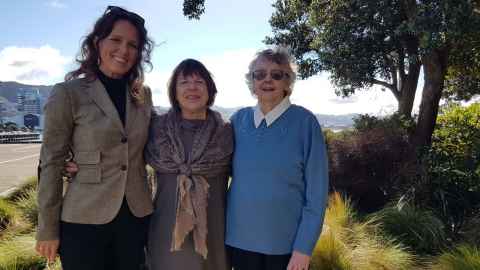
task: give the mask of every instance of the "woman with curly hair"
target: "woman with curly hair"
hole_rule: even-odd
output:
[[[45,106],[45,124],[41,154],[38,197],[39,211],[39,221],[36,250],[51,262],[59,252],[63,270],[81,269],[139,269],[144,260],[144,249],[149,216],[153,210],[151,195],[147,181],[143,150],[147,141],[152,105],[150,92],[142,86],[145,65],[151,65],[150,58],[153,43],[148,37],[143,18],[137,14],[115,6],[109,6],[95,24],[93,29],[83,41],[78,62],[80,67],[66,75],[65,82],[55,85]],[[65,188],[62,179],[62,172],[65,161],[71,154],[78,166],[78,171]]]

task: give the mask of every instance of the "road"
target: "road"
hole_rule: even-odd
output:
[[[37,173],[38,160],[41,144],[0,144],[0,194],[9,190],[22,183],[27,178],[31,176],[35,176]]]

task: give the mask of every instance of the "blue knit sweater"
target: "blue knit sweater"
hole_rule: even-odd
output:
[[[264,120],[258,128],[254,127],[253,108],[249,107],[240,110],[231,117],[235,138],[235,150],[233,160],[233,176],[228,196],[227,211],[226,244],[241,249],[272,255],[289,254],[294,250],[310,256],[321,232],[328,193],[328,174],[326,148],[320,126],[315,116],[303,107],[292,105],[267,128]]]

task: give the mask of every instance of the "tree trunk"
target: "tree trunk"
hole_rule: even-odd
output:
[[[437,49],[422,57],[422,59],[424,70],[424,85],[420,107],[418,120],[413,140],[415,146],[418,148],[431,145],[431,139],[435,126],[440,101],[443,89],[447,66],[447,52]]]
[[[405,78],[401,85],[400,94],[400,98],[398,101],[398,110],[399,114],[405,116],[409,118],[411,117],[412,110],[419,77],[421,64],[417,63],[415,64],[411,64],[409,68],[408,74]]]

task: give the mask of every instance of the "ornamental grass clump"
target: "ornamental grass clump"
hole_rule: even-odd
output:
[[[480,252],[479,248],[474,246],[468,245],[461,245],[451,251],[446,252],[437,257],[428,270],[476,270],[480,269]]]
[[[30,270],[41,269],[43,270],[46,266],[45,259],[36,254],[34,249],[35,241],[33,235],[19,235],[11,238],[0,242],[0,269]]]
[[[19,199],[23,197],[31,190],[36,190],[38,185],[38,178],[35,176],[31,176],[33,177],[29,177],[11,193],[5,198],[7,201],[11,202],[15,202]]]
[[[21,212],[24,218],[31,224],[35,227],[38,225],[38,209],[37,196],[37,192],[35,188],[28,188],[24,190],[20,196],[16,199],[15,204],[17,207]]]
[[[386,234],[393,237],[399,241],[417,254],[422,255],[432,255],[436,254],[447,245],[447,239],[444,226],[441,220],[434,215],[431,211],[420,209],[407,204],[398,204],[393,206],[387,207],[374,214],[378,223]]]
[[[0,199],[0,236],[2,233],[7,227],[15,222],[18,216],[18,212],[13,205],[12,205],[8,202],[2,199]]]
[[[311,266],[311,270],[405,270],[413,268],[415,261],[413,256],[404,249],[401,245],[383,237],[373,218],[362,222],[360,222],[356,219],[354,211],[349,201],[342,198],[339,193],[333,193],[329,199],[328,207],[325,214],[325,220],[322,234],[316,246],[312,255]]]

